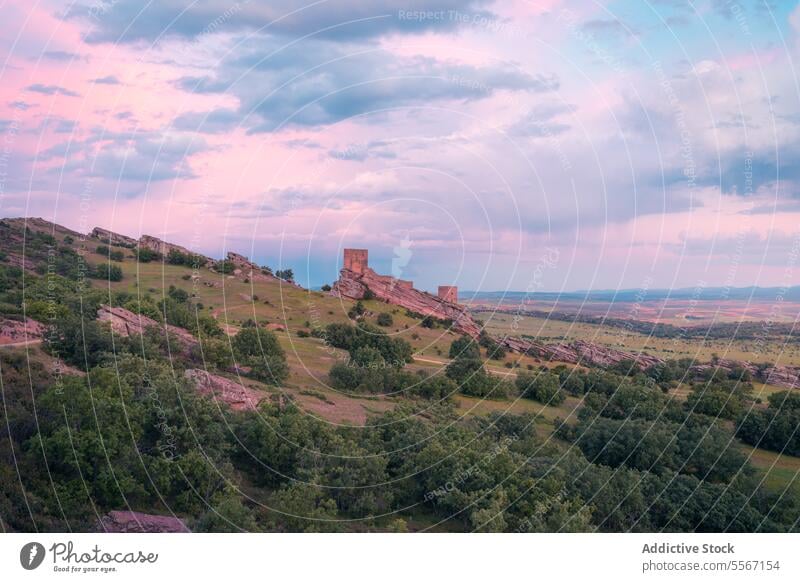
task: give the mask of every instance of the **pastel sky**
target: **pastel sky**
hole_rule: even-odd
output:
[[[342,247],[369,247],[372,266],[433,290],[439,283],[480,290],[554,290],[800,284],[800,86],[796,64],[800,49],[800,8],[789,0],[499,0],[308,0],[232,1],[47,0],[3,2],[0,23],[0,141],[0,216],[40,216],[84,232],[98,225],[129,235],[153,234],[216,257],[232,249],[274,267],[292,267],[302,285],[317,285],[336,279]]]

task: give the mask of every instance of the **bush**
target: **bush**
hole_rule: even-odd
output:
[[[122,281],[123,273],[120,267],[116,265],[111,265],[107,263],[100,263],[93,268],[93,277],[99,279],[103,279],[114,282]]]
[[[463,335],[452,342],[449,351],[449,358],[454,359],[458,358],[475,359],[480,359],[480,351],[477,343],[470,336]]]
[[[800,456],[800,430],[796,427],[800,426],[800,395],[792,392],[782,391],[770,395],[768,399],[769,404],[766,410],[750,410],[740,421],[737,427],[737,436],[750,445],[795,456]]]
[[[124,254],[123,252],[118,250],[113,250],[115,251],[110,251],[108,254],[109,258],[113,261],[119,262],[123,262],[124,258]]]
[[[542,372],[535,375],[522,372],[516,377],[515,384],[522,397],[532,399],[547,405],[557,406],[563,402],[566,397],[564,393],[560,388],[558,377],[548,372]]]
[[[228,260],[221,260],[216,262],[214,267],[216,271],[222,274],[226,275],[233,274],[236,269],[235,265],[232,261]]]
[[[173,285],[170,285],[168,291],[168,296],[180,303],[184,303],[188,302],[189,297],[189,293],[182,289],[178,288]]]
[[[322,284],[321,290],[325,292],[330,292],[332,289],[331,285],[325,284],[323,286]]]
[[[285,353],[273,332],[257,327],[248,327],[240,330],[232,340],[233,352],[238,363],[251,368],[250,376],[269,384],[280,385],[288,378],[289,372]]]
[[[429,400],[443,400],[451,398],[458,390],[458,386],[450,379],[445,376],[438,375],[428,376],[418,380],[407,389],[406,395],[418,397]]]
[[[285,269],[283,270],[279,270],[275,272],[275,276],[281,279],[292,282],[294,281],[294,274],[292,269]]]
[[[135,256],[139,262],[146,263],[161,259],[161,254],[148,248],[144,247],[138,247],[135,252]]]
[[[348,317],[351,319],[356,319],[362,316],[365,312],[365,308],[362,302],[359,299],[348,312]]]
[[[376,322],[379,326],[386,327],[391,327],[394,323],[393,318],[391,314],[383,312],[378,315]]]

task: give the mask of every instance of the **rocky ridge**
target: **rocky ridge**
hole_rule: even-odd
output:
[[[357,300],[364,298],[368,290],[378,299],[404,308],[422,315],[442,320],[453,320],[453,329],[474,337],[478,337],[481,329],[464,306],[448,302],[438,297],[403,284],[393,277],[380,275],[367,266],[362,274],[346,269],[342,269],[339,278],[330,292],[334,296]]]

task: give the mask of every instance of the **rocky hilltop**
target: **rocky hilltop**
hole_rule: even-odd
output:
[[[470,315],[465,307],[447,299],[415,289],[412,282],[378,274],[367,265],[366,251],[345,249],[345,266],[340,272],[339,278],[332,287],[331,295],[356,300],[371,295],[378,299],[404,308],[414,312],[441,320],[452,320],[454,330],[476,337],[480,336],[481,328]],[[456,287],[448,286],[446,290],[448,299],[457,296]]]

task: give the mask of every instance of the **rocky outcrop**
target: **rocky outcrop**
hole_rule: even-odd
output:
[[[0,319],[0,345],[14,344],[37,341],[41,341],[47,328],[42,324],[29,318],[22,320],[3,319]]]
[[[713,362],[703,363],[696,364],[689,369],[694,375],[701,375],[707,372],[718,369],[727,372],[731,372],[735,369],[742,369],[750,373],[753,377],[757,376],[759,372],[756,366],[747,362],[742,362],[726,359],[718,359]]]
[[[268,395],[246,387],[235,381],[209,373],[201,369],[187,369],[184,376],[196,386],[197,390],[202,394],[213,398],[224,403],[236,411],[255,410],[259,402]]]
[[[123,235],[114,232],[100,227],[95,227],[90,234],[91,237],[98,239],[112,245],[118,245],[132,248],[137,245],[137,240],[133,238]]]
[[[368,290],[378,299],[407,309],[425,316],[429,316],[442,320],[453,320],[453,329],[477,338],[481,330],[464,307],[404,284],[394,277],[379,275],[366,266],[361,274],[347,269],[342,269],[338,280],[331,290],[331,295],[351,299],[363,299]]]
[[[593,365],[607,367],[626,361],[636,362],[641,368],[646,369],[663,362],[662,358],[644,353],[637,353],[620,350],[597,344],[580,340],[565,344],[546,344],[532,340],[516,337],[499,338],[498,343],[513,352],[525,354],[551,361],[558,361],[568,363]]]
[[[721,370],[725,372],[732,372],[736,370],[743,370],[749,373],[751,377],[756,378],[767,384],[784,388],[791,389],[800,387],[800,367],[779,365],[775,366],[758,366],[751,363],[727,359],[718,359],[713,362],[697,364],[691,367],[690,372],[698,376],[702,376],[714,370]]]
[[[262,280],[275,280],[276,277],[263,272],[260,266],[250,261],[244,256],[234,252],[227,252],[227,260],[234,265],[234,269],[233,274],[239,276],[243,276],[255,281]]]
[[[189,529],[183,521],[177,517],[148,514],[132,511],[112,511],[99,520],[98,528],[100,532],[113,533],[190,533]]]
[[[766,369],[764,375],[765,383],[781,387],[792,389],[800,387],[800,367],[790,366],[776,366]]]
[[[140,248],[146,248],[158,253],[165,257],[172,251],[176,251],[186,255],[195,256],[199,258],[201,264],[206,264],[213,261],[209,258],[194,252],[182,246],[164,241],[156,237],[149,235],[142,235],[137,243]]]
[[[164,330],[170,339],[176,339],[187,348],[197,344],[197,339],[184,329],[168,324],[162,324],[146,316],[134,313],[124,308],[101,305],[98,310],[97,319],[102,322],[108,322],[113,332],[120,336],[127,337],[134,335],[141,335],[147,328],[156,327]]]
[[[641,352],[630,352],[616,349],[586,341],[579,340],[568,344],[567,348],[575,351],[579,358],[579,362],[588,362],[600,366],[608,367],[626,361],[632,361],[638,364],[642,369],[647,369],[658,364],[664,363],[665,359]]]
[[[644,353],[637,353],[620,350],[580,340],[567,344],[546,344],[525,338],[513,337],[498,338],[498,343],[511,351],[553,361],[576,364],[580,363],[605,367],[612,366],[623,361],[635,361],[641,368],[646,369],[664,362],[662,358]],[[720,370],[727,372],[742,370],[749,372],[751,376],[771,385],[791,389],[800,388],[800,367],[792,366],[757,366],[752,363],[726,359],[718,359],[713,362],[699,363],[689,368],[690,375],[695,377],[702,376],[711,371]]]

